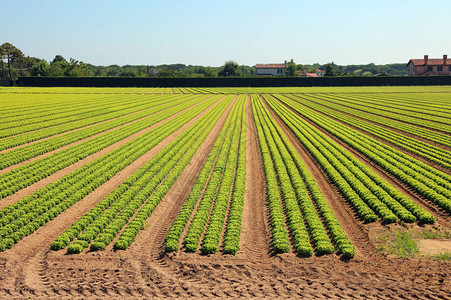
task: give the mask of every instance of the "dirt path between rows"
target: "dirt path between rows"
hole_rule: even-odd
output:
[[[248,96],[246,107],[246,120],[247,126],[246,149],[246,192],[244,196],[243,216],[242,231],[240,240],[242,252],[245,257],[258,261],[268,259],[271,252],[271,237],[269,221],[269,214],[266,203],[266,188],[264,171],[262,167],[263,165],[259,145],[250,98]]]

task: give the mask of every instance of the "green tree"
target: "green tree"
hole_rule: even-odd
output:
[[[48,76],[55,77],[62,77],[66,75],[66,71],[68,67],[69,63],[68,62],[64,60],[65,61],[60,61],[52,62],[49,69]]]
[[[206,67],[205,70],[204,77],[217,77],[218,73],[217,72],[214,68],[210,67]]]
[[[44,60],[42,60],[32,67],[31,72],[30,72],[32,76],[48,76],[50,72],[50,67],[48,63]]]
[[[2,51],[2,58],[3,56],[7,60],[9,72],[9,80],[13,81],[12,69],[11,62],[16,62],[19,66],[23,58],[23,54],[22,51],[10,43],[6,42],[1,45]]]
[[[166,67],[164,68],[159,70],[157,76],[160,77],[174,77],[175,75],[174,70],[168,67]]]
[[[80,77],[85,77],[90,75],[88,68],[86,64],[82,62],[80,62],[72,58],[70,58],[70,60],[66,69],[64,73],[65,76]]]
[[[60,55],[56,55],[52,62],[50,63],[54,64],[52,63],[62,62],[66,62],[67,64],[67,60],[64,57]]]
[[[3,48],[3,45],[1,45],[0,48],[0,57],[2,69],[2,79],[5,80],[6,80],[6,71],[4,65],[4,61],[6,53],[5,52]]]
[[[298,75],[297,68],[296,64],[294,62],[292,58],[290,62],[289,61],[286,67],[286,76],[290,76],[291,77],[296,76]]]
[[[340,74],[340,72],[335,64],[332,62],[333,63],[328,63],[325,68],[325,72],[324,76],[339,76]]]
[[[218,73],[219,76],[225,76],[223,77],[234,76],[240,76],[239,66],[237,62],[233,61],[226,61],[224,65]]]
[[[101,77],[105,77],[107,74],[104,68],[99,66],[94,73],[94,76]]]
[[[131,68],[126,68],[119,72],[118,76],[123,77],[137,77],[138,74],[137,74],[136,70],[135,70]]]

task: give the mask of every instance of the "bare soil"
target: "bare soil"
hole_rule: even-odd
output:
[[[448,252],[451,253],[451,240],[426,239],[420,239],[418,242],[419,249],[421,253],[428,254],[439,254],[444,252]]]
[[[210,151],[225,119],[225,113],[175,183],[147,221],[146,226],[138,235],[135,241],[127,251],[114,251],[110,249],[103,251],[82,253],[78,255],[66,255],[64,251],[49,251],[50,243],[69,226],[132,173],[143,163],[182,131],[172,135],[105,184],[49,223],[21,241],[11,249],[0,254],[0,298],[9,299],[38,298],[42,299],[129,298],[169,297],[174,298],[236,298],[240,297],[253,298],[345,299],[451,299],[451,263],[423,258],[406,258],[402,259],[386,256],[377,251],[371,233],[383,229],[381,224],[364,224],[355,217],[353,211],[329,181],[327,177],[308,152],[300,145],[286,127],[282,127],[313,175],[346,232],[356,247],[357,253],[354,259],[347,261],[337,255],[317,256],[302,259],[291,253],[280,255],[271,252],[269,221],[266,204],[264,175],[250,102],[247,103],[247,167],[241,249],[236,256],[219,254],[207,255],[180,252],[173,254],[165,253],[163,245],[165,236],[188,194]],[[441,215],[442,220],[449,222],[451,218]]]

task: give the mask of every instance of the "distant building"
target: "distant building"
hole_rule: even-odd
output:
[[[269,76],[280,76],[285,75],[286,69],[284,64],[256,64],[256,75]]]
[[[422,76],[429,75],[451,75],[451,59],[447,59],[447,55],[443,55],[443,58],[437,59],[429,59],[428,55],[424,55],[424,59],[410,59],[407,65],[407,71],[409,76],[424,75]]]
[[[318,69],[317,68],[316,73],[308,73],[305,68],[301,70],[300,69],[299,76],[304,77],[320,77],[324,75],[324,71]]]

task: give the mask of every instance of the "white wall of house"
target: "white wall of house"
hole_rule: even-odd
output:
[[[284,75],[285,73],[285,69],[283,68],[279,69],[273,68],[257,68],[256,70],[256,74],[259,75],[268,75],[277,76]]]

